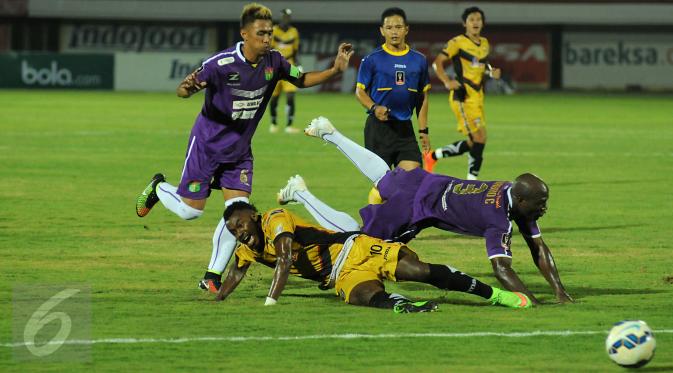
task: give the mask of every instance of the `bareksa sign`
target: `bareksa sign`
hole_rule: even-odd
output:
[[[564,88],[588,88],[623,89],[631,87],[638,87],[648,89],[673,89],[673,34],[589,33],[564,33],[563,38],[562,71]]]

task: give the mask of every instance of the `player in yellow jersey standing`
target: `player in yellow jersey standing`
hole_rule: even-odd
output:
[[[293,65],[298,66],[297,56],[300,40],[298,31],[295,27],[291,25],[291,9],[287,8],[281,11],[282,16],[281,22],[273,27],[272,48],[277,50]],[[281,91],[286,94],[286,108],[285,112],[287,121],[284,132],[292,134],[301,132],[292,126],[295,110],[295,100],[294,98],[297,87],[285,80],[281,80],[276,86],[273,92],[270,102],[270,107],[271,121],[270,132],[274,133],[278,132],[277,119],[277,108]]]
[[[485,21],[485,16],[483,11],[477,7],[469,7],[463,12],[462,17],[465,34],[457,36],[447,42],[445,49],[434,59],[433,68],[439,78],[450,92],[449,101],[458,123],[458,131],[467,136],[467,140],[461,140],[424,154],[424,170],[432,172],[437,159],[456,156],[469,152],[467,180],[477,180],[483,161],[483,154],[487,138],[486,123],[483,106],[484,102],[484,74],[495,79],[500,79],[501,73],[500,69],[491,67],[488,61],[490,47],[487,39],[481,36]],[[456,73],[456,79],[451,79],[445,72],[445,63],[450,60]]]

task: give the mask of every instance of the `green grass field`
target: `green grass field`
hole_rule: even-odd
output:
[[[482,179],[510,179],[527,170],[541,176],[550,185],[549,211],[539,224],[554,255],[563,281],[577,303],[559,306],[535,266],[521,237],[513,238],[514,268],[546,305],[522,311],[486,306],[478,297],[441,291],[419,284],[389,284],[389,289],[413,297],[440,301],[440,313],[399,315],[386,311],[345,305],[330,292],[321,292],[314,283],[292,279],[276,307],[263,307],[273,271],[256,265],[230,299],[218,304],[196,288],[211,255],[211,236],[223,207],[221,194],[214,193],[202,218],[185,223],[158,205],[144,220],[135,216],[134,199],[155,172],[162,170],[173,184],[179,181],[188,134],[203,97],[181,100],[169,94],[37,91],[0,91],[0,371],[199,371],[219,369],[227,371],[387,371],[618,371],[604,351],[605,334],[614,322],[625,319],[644,319],[654,329],[658,344],[656,356],[644,371],[673,371],[673,266],[671,237],[673,216],[673,97],[650,95],[532,94],[489,97],[486,103],[489,134]],[[270,134],[266,118],[254,139],[255,167],[253,201],[261,211],[275,206],[275,193],[292,174],[302,174],[315,195],[355,216],[366,199],[369,183],[336,149],[302,135]],[[90,286],[91,321],[87,359],[61,362],[21,361],[16,356],[27,348],[9,346],[23,341],[13,337],[13,302],[19,285],[34,288],[71,283]],[[482,240],[430,229],[410,244],[425,261],[450,264],[496,286]],[[342,132],[361,143],[364,113],[352,95],[298,95],[298,127],[320,114],[329,117]],[[441,145],[460,139],[444,95],[433,95],[430,110],[431,142]],[[436,171],[465,177],[467,160],[463,157],[440,162]],[[554,331],[595,332],[586,334],[548,335]],[[309,219],[300,206],[289,208]]]

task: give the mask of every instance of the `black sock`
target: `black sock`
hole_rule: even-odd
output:
[[[468,275],[444,265],[429,264],[430,268],[430,275],[428,283],[441,289],[471,293],[482,297],[488,300],[491,296],[493,291],[491,287]]]
[[[205,276],[204,274],[204,279],[210,279],[214,280],[221,281],[221,275],[219,275],[209,271],[206,271]]]
[[[468,172],[474,176],[478,176],[483,160],[483,155],[485,144],[481,143],[474,142],[470,150],[469,167]]]
[[[295,105],[294,98],[293,96],[287,98],[286,114],[287,116],[287,126],[291,126],[293,122],[295,110]]]
[[[277,124],[277,115],[278,97],[272,97],[269,104],[270,108],[271,122],[272,126]]]
[[[467,141],[461,140],[448,145],[441,148],[442,152],[442,157],[449,157],[461,155],[470,150]],[[436,159],[436,155],[434,153],[432,158]]]
[[[408,301],[408,299],[404,297],[399,294],[390,294],[384,291],[380,291],[372,296],[369,302],[369,306],[378,308],[382,308],[391,309],[397,304],[401,302]]]

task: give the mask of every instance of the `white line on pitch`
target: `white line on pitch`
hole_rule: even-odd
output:
[[[112,338],[89,340],[79,340],[53,341],[44,344],[51,344],[89,345],[98,344],[149,344],[184,343],[210,341],[239,342],[254,341],[285,341],[327,339],[377,339],[400,338],[459,338],[482,337],[505,337],[516,338],[542,336],[563,336],[607,334],[607,331],[577,331],[568,330],[564,331],[548,331],[514,332],[507,333],[501,332],[439,333],[408,333],[386,334],[337,334],[271,337],[273,336],[247,337],[195,337],[173,338]],[[32,343],[18,342],[20,343],[1,343],[0,347],[21,347],[36,344]],[[654,330],[654,334],[673,333],[673,329],[664,329],[662,330]]]

